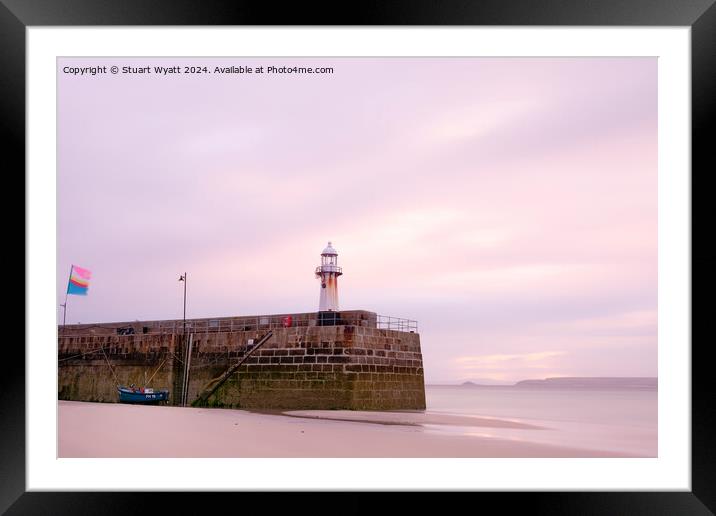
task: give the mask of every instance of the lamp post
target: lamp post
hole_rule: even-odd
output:
[[[183,352],[185,361],[184,366],[184,372],[182,380],[182,385],[180,405],[185,407],[186,403],[186,392],[188,384],[188,375],[189,371],[188,369],[189,359],[188,355],[189,353],[186,335],[186,296],[187,272],[180,276],[179,281],[184,283],[183,319],[182,343],[184,350]]]
[[[183,309],[183,335],[185,335],[186,331],[186,288],[187,278],[187,274],[186,272],[182,275],[181,275],[178,281],[184,282],[184,288]]]

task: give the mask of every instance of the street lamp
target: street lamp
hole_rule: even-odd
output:
[[[182,275],[181,275],[178,281],[184,282],[184,291],[183,312],[183,335],[185,335],[186,331],[186,290],[187,278],[187,274],[186,272]]]
[[[186,406],[186,393],[188,386],[188,374],[189,354],[188,345],[186,337],[186,293],[187,275],[185,271],[184,275],[180,275],[179,281],[184,283],[184,298],[183,321],[182,344],[184,349],[183,354],[185,360],[184,367],[184,372],[182,380],[182,387],[180,405],[182,406]]]

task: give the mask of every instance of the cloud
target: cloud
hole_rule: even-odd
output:
[[[518,363],[517,367],[523,366],[527,366],[531,368],[542,368],[547,366],[542,364],[546,359],[559,356],[564,355],[565,351],[543,351],[518,354],[494,354],[471,356],[463,356],[455,359],[457,366],[462,369],[480,369],[500,368],[505,367],[506,363],[509,363],[509,367],[515,367],[515,363]]]
[[[488,104],[483,103],[463,105],[448,112],[439,112],[434,119],[429,120],[418,129],[419,138],[424,139],[425,143],[433,145],[459,143],[478,139],[494,132],[507,130],[509,127],[518,125],[519,121],[531,116],[536,111],[543,109],[543,105],[533,99],[518,99],[514,98],[494,101]]]
[[[464,355],[453,359],[451,368],[455,371],[454,375],[462,381],[484,379],[503,382],[508,381],[517,381],[530,378],[542,378],[558,375],[561,367],[559,358],[568,354],[564,351],[545,351],[518,353],[507,353],[476,355]]]
[[[633,335],[641,335],[652,336],[656,334],[658,322],[658,315],[657,310],[635,310],[587,318],[580,318],[541,325],[543,331],[557,333],[561,335],[602,336],[610,336],[613,342],[618,342],[623,339],[627,339]]]

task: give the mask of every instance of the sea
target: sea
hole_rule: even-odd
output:
[[[436,424],[424,425],[426,431],[529,442],[647,457],[658,457],[658,392],[656,388],[560,388],[470,385],[466,386],[426,385],[426,412],[435,415],[454,415],[496,419],[528,424],[539,428],[506,428],[487,426],[462,426]]]

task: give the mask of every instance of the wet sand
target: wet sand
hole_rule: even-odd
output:
[[[504,419],[444,414],[437,414],[419,411],[384,412],[370,411],[324,410],[304,410],[302,411],[266,412],[292,417],[338,421],[346,421],[390,425],[418,426],[435,425],[500,428],[529,429],[543,429],[544,427]]]
[[[481,435],[480,428],[520,432],[544,432],[550,429],[513,420],[416,412],[293,411],[270,413],[261,413],[229,409],[206,409],[58,401],[58,457],[122,457],[126,458],[151,457],[181,458],[250,457],[258,458],[281,457],[309,458],[338,457],[344,458],[457,457],[627,457],[632,455],[611,451],[584,449],[536,443],[524,438],[505,439]],[[456,432],[435,431],[435,427],[462,429]]]

